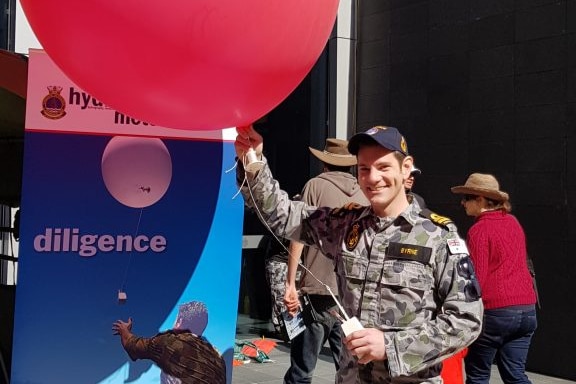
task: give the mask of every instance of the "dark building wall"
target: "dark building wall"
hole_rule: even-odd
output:
[[[15,290],[15,286],[0,285],[0,384],[8,384],[11,370],[14,318]]]
[[[526,230],[529,252],[534,259],[542,304],[539,315],[539,327],[530,351],[528,366],[529,371],[576,380],[576,371],[572,365],[573,347],[576,343],[576,334],[573,330],[576,296],[572,294],[576,272],[572,251],[576,242],[576,0],[362,0],[359,4],[359,28],[357,102],[357,130],[377,124],[397,126],[405,135],[411,151],[423,173],[416,182],[415,191],[425,197],[430,208],[453,218],[464,237],[472,223],[448,188],[464,183],[470,172],[494,173],[500,181],[502,189],[510,193],[514,212]]]
[[[16,4],[16,0],[0,0],[0,49],[8,50],[13,51],[15,43],[14,40],[15,24]]]
[[[7,6],[7,0],[0,0],[0,49],[8,50],[8,18],[7,14],[5,10]]]

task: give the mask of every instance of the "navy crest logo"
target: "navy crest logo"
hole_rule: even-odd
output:
[[[401,136],[401,140],[400,145],[402,151],[406,153],[408,152],[407,142],[403,136]]]
[[[370,135],[374,135],[380,131],[381,130],[386,130],[389,128],[385,126],[374,126],[366,131],[365,133]]]
[[[346,242],[346,247],[348,251],[353,251],[356,247],[358,244],[360,236],[359,229],[359,224],[354,224],[351,231],[350,232],[347,237]]]
[[[62,118],[66,115],[65,109],[66,107],[66,103],[64,99],[60,94],[63,88],[59,86],[48,86],[47,88],[49,92],[42,100],[42,108],[41,114],[46,118],[54,120]]]

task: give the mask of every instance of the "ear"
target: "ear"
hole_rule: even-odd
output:
[[[409,177],[413,164],[414,161],[412,156],[406,156],[403,161],[402,164],[402,173],[404,177],[404,179],[407,179]]]

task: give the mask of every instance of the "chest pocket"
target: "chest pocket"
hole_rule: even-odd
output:
[[[396,286],[419,291],[427,291],[431,289],[433,282],[431,267],[429,265],[432,254],[432,248],[419,245],[391,242],[387,248],[383,268],[381,283],[386,286]]]
[[[394,259],[390,260],[385,260],[384,263],[381,281],[382,285],[394,289],[394,287],[400,288],[406,288],[412,290],[425,292],[430,290],[433,285],[433,279],[430,267],[421,263]]]
[[[357,255],[344,252],[343,251],[341,261],[341,270],[347,280],[352,281],[357,281],[359,280],[364,281],[366,277],[368,266],[368,261],[364,258],[362,258]]]

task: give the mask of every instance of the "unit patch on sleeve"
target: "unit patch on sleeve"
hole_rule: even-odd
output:
[[[447,242],[448,247],[452,255],[453,254],[469,254],[466,244],[463,239],[458,238],[454,238],[456,239],[448,239]]]
[[[354,224],[351,230],[348,234],[346,238],[346,247],[348,251],[353,251],[356,247],[359,241],[360,235],[359,228],[359,224]]]

